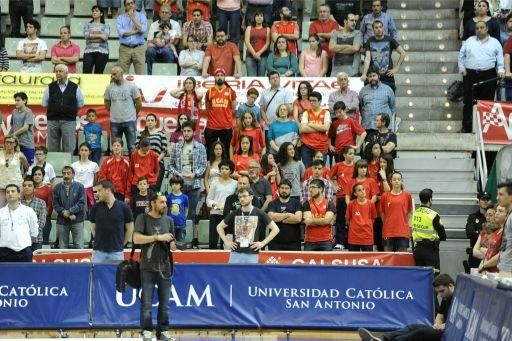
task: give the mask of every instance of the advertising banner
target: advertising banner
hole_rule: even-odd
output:
[[[85,265],[64,266],[57,264],[36,265],[32,264],[11,264],[1,263],[0,268],[0,328],[7,329],[32,328],[72,328],[87,327],[89,320],[89,307],[91,276],[90,265]]]
[[[304,265],[314,265],[373,266],[415,266],[414,259],[412,253],[362,252],[301,252],[279,251],[261,251],[259,257],[259,264]],[[92,250],[81,250],[61,252],[53,250],[38,250],[34,255],[33,262],[54,263],[85,263],[90,262],[92,255]],[[209,263],[228,264],[230,252],[222,250],[195,250],[193,251],[183,251],[173,252],[174,260],[178,263]],[[125,259],[129,258],[130,251],[125,250]],[[135,254],[136,259],[139,255],[138,249]]]
[[[512,102],[477,101],[477,114],[479,115],[483,137],[484,144],[510,144],[512,141]]]
[[[176,268],[170,300],[170,322],[172,327],[221,327],[331,329],[355,329],[362,327],[377,329],[395,329],[411,323],[431,324],[433,319],[433,292],[432,288],[433,272],[426,268],[358,267],[334,267],[233,265],[194,265],[178,264]],[[122,293],[116,292],[114,278],[116,266],[99,264],[94,266],[92,326],[97,327],[138,327],[139,321],[140,303],[137,290],[129,289]],[[156,301],[152,318],[156,318]]]

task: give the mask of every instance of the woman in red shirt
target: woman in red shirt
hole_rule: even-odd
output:
[[[203,109],[201,105],[203,97],[203,93],[199,92],[196,88],[196,80],[192,77],[187,77],[184,82],[184,86],[178,89],[170,91],[171,96],[179,100],[178,105],[178,113],[187,113],[192,120],[197,124],[200,117],[201,110]]]
[[[43,229],[43,245],[49,245],[49,238],[52,226],[51,221],[52,213],[53,209],[52,196],[53,194],[51,185],[43,183],[45,172],[44,167],[38,166],[34,166],[32,170],[32,176],[34,183],[34,196],[38,198],[43,200],[46,204],[46,221],[45,225]]]
[[[264,77],[266,74],[266,66],[269,50],[271,38],[270,29],[264,21],[264,15],[261,11],[256,11],[252,21],[252,25],[248,26],[245,32],[244,38],[245,44],[247,50],[246,55],[246,60],[247,76],[252,77]]]
[[[412,198],[409,192],[403,190],[401,173],[396,171],[392,174],[391,181],[392,187],[390,192],[384,192],[381,199],[381,217],[383,221],[383,241],[384,251],[389,252],[406,252],[409,245],[409,241],[411,234],[409,221],[413,210],[413,203]]]
[[[236,128],[231,140],[230,145],[230,157],[233,158],[234,154],[239,151],[239,140],[242,135],[251,136],[253,143],[253,152],[259,155],[263,155],[266,151],[266,147],[265,138],[263,132],[256,119],[253,112],[249,110],[245,110],[242,114],[239,119],[237,128]]]
[[[375,180],[369,177],[368,170],[368,163],[364,160],[358,160],[355,164],[354,170],[352,175],[352,179],[348,181],[347,185],[345,188],[345,200],[347,205],[352,200],[353,188],[356,184],[362,184],[365,188],[365,192],[368,199],[375,203],[377,201],[378,189],[377,184]]]
[[[352,200],[347,206],[346,217],[347,224],[349,227],[348,235],[349,251],[358,251],[369,252],[373,251],[374,239],[373,226],[373,222],[377,215],[375,205],[372,201],[367,199],[364,184],[356,184],[353,188],[352,194],[356,199]]]
[[[293,103],[293,116],[296,121],[299,125],[302,119],[302,115],[306,110],[311,109],[311,105],[309,101],[309,96],[313,90],[312,85],[307,81],[301,81],[298,86],[297,99]]]
[[[382,220],[380,216],[381,210],[381,197],[384,192],[389,192],[391,189],[391,178],[394,171],[394,160],[390,154],[383,154],[379,159],[380,168],[378,175],[378,186],[379,192],[376,204],[376,207],[378,216],[374,221],[374,242],[377,247],[377,250],[381,252],[385,250],[384,249],[382,243],[382,230],[383,224]]]
[[[248,175],[248,165],[250,160],[254,159],[259,161],[259,155],[253,152],[253,145],[252,136],[242,135],[239,141],[239,147],[237,153],[233,157],[233,161],[235,165],[235,171],[233,174],[233,178],[238,179],[240,175]]]
[[[278,199],[278,186],[281,182],[281,178],[279,170],[273,154],[269,153],[263,155],[261,161],[261,175],[269,182],[271,186],[273,199]]]

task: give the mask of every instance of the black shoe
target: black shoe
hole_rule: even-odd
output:
[[[374,335],[368,330],[364,328],[359,328],[358,330],[359,336],[360,336],[362,341],[381,341],[383,340],[379,338]]]
[[[194,238],[191,243],[191,248],[194,249],[199,249],[199,243],[197,238]]]

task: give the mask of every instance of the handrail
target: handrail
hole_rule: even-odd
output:
[[[484,190],[486,185],[488,176],[487,169],[487,163],[485,153],[485,148],[483,140],[483,135],[481,123],[480,116],[477,110],[477,105],[473,105],[473,122],[477,122],[475,129],[476,129],[476,146],[477,150],[476,154],[477,158],[477,180],[480,180],[481,188],[482,192]]]

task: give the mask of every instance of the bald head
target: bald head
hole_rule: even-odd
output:
[[[123,81],[123,69],[119,66],[113,66],[110,73],[111,75],[111,82],[113,82],[117,84],[121,84]]]

